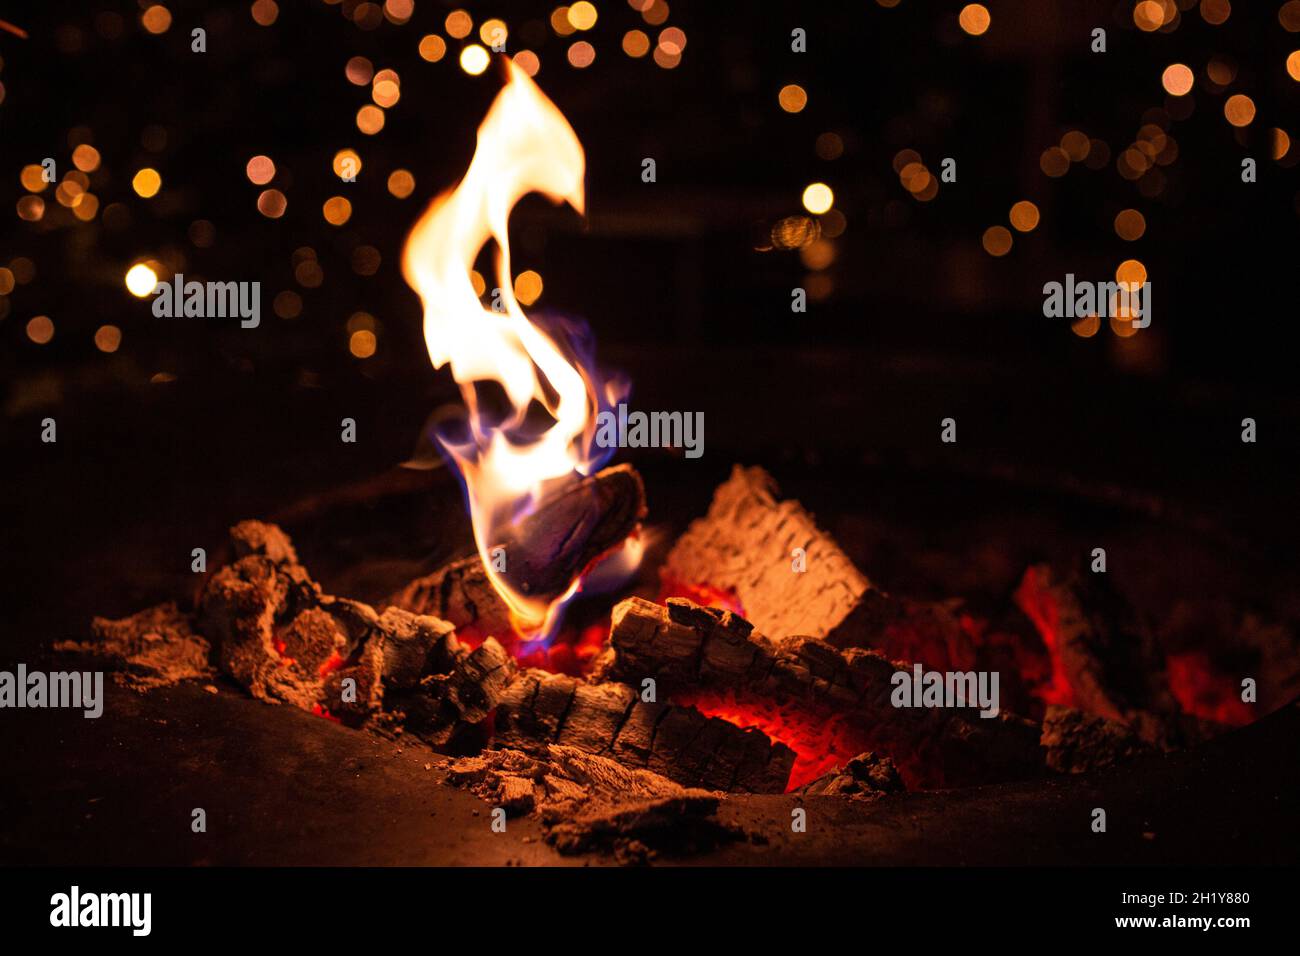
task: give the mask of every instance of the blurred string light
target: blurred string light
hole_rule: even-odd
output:
[[[567,8],[566,17],[569,23],[575,30],[586,31],[594,27],[598,18],[597,8],[587,0],[580,0]]]
[[[1026,233],[1033,231],[1040,222],[1040,213],[1038,208],[1032,201],[1022,200],[1015,203],[1011,208],[1009,214],[1009,220],[1012,226],[1019,232]]]
[[[347,179],[356,176],[363,167],[363,162],[359,154],[351,148],[345,148],[336,152],[331,164],[333,172],[341,179]]]
[[[490,56],[485,48],[477,44],[470,44],[462,49],[459,59],[460,66],[468,75],[480,75],[487,69],[490,63]]]
[[[344,224],[350,219],[352,212],[351,202],[347,198],[340,196],[333,196],[326,200],[322,207],[323,216],[328,223],[334,226],[340,226]]]
[[[543,281],[540,274],[532,270],[526,270],[516,277],[513,284],[514,295],[521,305],[530,306],[535,303],[542,293],[543,289]]]
[[[160,4],[155,4],[145,9],[141,15],[141,23],[150,34],[162,34],[170,28],[172,21],[172,14],[166,7]]]
[[[264,27],[268,27],[274,24],[279,14],[279,8],[275,0],[255,0],[250,9],[250,15],[257,24]]]
[[[373,76],[373,65],[369,59],[361,56],[354,56],[348,60],[345,66],[345,75],[349,82],[358,86],[363,86],[369,84]]]
[[[1114,230],[1119,237],[1127,241],[1134,241],[1142,237],[1146,229],[1146,220],[1140,211],[1131,208],[1122,210],[1117,214],[1114,220]]]
[[[430,34],[423,37],[419,44],[419,53],[422,59],[428,62],[438,62],[445,56],[447,49],[447,44],[441,37],[435,34]]]
[[[1235,127],[1243,127],[1249,125],[1254,119],[1256,110],[1253,100],[1244,94],[1236,94],[1229,97],[1224,105],[1224,114],[1229,123]]]
[[[457,9],[449,13],[444,20],[444,28],[448,35],[455,39],[463,39],[470,35],[473,28],[473,19],[466,11]]]
[[[36,344],[43,345],[51,341],[54,336],[55,330],[54,323],[48,316],[38,315],[30,319],[26,325],[26,333],[30,341]]]
[[[1225,23],[1231,15],[1231,5],[1229,0],[1201,0],[1199,8],[1202,18],[1208,23],[1216,26]]]
[[[596,57],[596,50],[589,41],[579,40],[570,45],[567,52],[567,60],[573,67],[581,69],[589,67],[594,61]]]
[[[504,49],[508,36],[508,28],[505,22],[499,19],[488,19],[482,23],[479,29],[479,37],[486,46],[497,49]]]
[[[151,198],[159,192],[162,182],[160,174],[152,168],[146,167],[139,170],[132,179],[132,186],[137,195],[146,199]]]
[[[273,179],[276,171],[274,163],[269,156],[259,154],[249,159],[246,165],[246,176],[254,185],[265,185]]]
[[[287,207],[287,200],[284,194],[278,189],[268,189],[259,194],[257,205],[258,211],[266,218],[277,219],[283,216]]]
[[[802,195],[802,203],[807,211],[814,214],[821,214],[830,210],[834,202],[833,192],[829,186],[820,182],[814,182],[805,188]]]
[[[154,270],[146,263],[140,262],[130,267],[125,275],[125,285],[130,293],[139,298],[144,298],[152,294],[158,283],[158,277]]]
[[[374,135],[380,132],[385,124],[385,114],[383,109],[375,105],[367,104],[359,109],[356,115],[356,124],[359,131],[366,135]]]
[[[415,178],[408,170],[398,169],[390,173],[387,182],[387,189],[392,196],[401,199],[405,199],[411,195],[415,187]]]
[[[99,327],[94,334],[93,341],[98,350],[105,353],[115,353],[120,346],[122,337],[121,328],[111,324],[106,324]]]
[[[540,69],[540,60],[536,53],[530,50],[525,49],[519,51],[513,55],[512,60],[517,65],[530,77],[536,76]]]
[[[1175,96],[1183,96],[1190,92],[1194,83],[1194,74],[1189,67],[1181,63],[1174,63],[1167,67],[1162,75],[1162,85],[1169,94]]]
[[[988,227],[984,233],[982,239],[982,245],[986,252],[992,256],[997,257],[1005,256],[1011,250],[1013,242],[1011,231],[1000,225]]]
[[[796,84],[789,84],[781,88],[778,94],[778,103],[786,113],[800,113],[807,105],[807,94],[803,87]]]
[[[991,17],[987,8],[981,4],[968,4],[961,9],[958,18],[959,25],[963,31],[972,36],[980,36],[988,31],[991,21]]]

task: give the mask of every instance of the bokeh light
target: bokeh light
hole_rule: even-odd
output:
[[[833,192],[829,186],[820,182],[816,182],[807,186],[802,193],[802,202],[806,210],[814,214],[821,214],[830,210],[834,202]]]
[[[983,35],[989,28],[991,21],[991,17],[987,8],[981,4],[969,4],[961,9],[958,19],[961,29],[968,34],[974,36]]]
[[[132,266],[125,274],[125,284],[129,292],[136,297],[143,298],[152,294],[158,283],[157,273],[147,264],[142,262]]]

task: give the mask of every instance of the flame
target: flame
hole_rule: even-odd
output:
[[[491,550],[503,541],[503,532],[531,513],[553,488],[598,469],[612,451],[594,447],[597,412],[621,398],[619,385],[601,378],[579,333],[558,321],[540,323],[527,317],[513,294],[508,222],[513,207],[527,193],[538,192],[583,214],[585,159],[581,143],[563,115],[521,68],[507,60],[508,81],[494,101],[478,131],[477,147],[465,176],[457,186],[435,199],[410,233],[403,254],[403,275],[423,300],[425,345],[435,370],[449,364],[466,404],[466,436],[438,438],[463,479],[477,547],[490,579],[509,607],[517,629],[528,640],[553,634],[564,605],[583,585],[580,574],[562,595],[526,594],[495,568]],[[489,240],[494,240],[501,312],[483,306],[470,278],[476,259]],[[507,408],[485,407],[480,389],[491,381],[504,392]],[[538,435],[536,421],[541,408],[553,422]]]

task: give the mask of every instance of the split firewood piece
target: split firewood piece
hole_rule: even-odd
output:
[[[842,767],[837,767],[804,787],[801,792],[808,795],[848,796],[855,800],[867,802],[876,800],[890,793],[902,792],[906,789],[896,766],[890,758],[874,752],[865,752],[851,759]]]
[[[1146,741],[1166,749],[1180,743],[1177,704],[1169,689],[1163,661],[1153,636],[1132,607],[1099,574],[1061,573],[1045,563],[1028,567],[1015,594],[1016,604],[1035,623],[1059,677],[1067,686],[1071,704],[1086,713],[1125,724]]]
[[[637,529],[647,513],[643,482],[631,465],[624,464],[609,468],[570,484],[542,501],[534,512],[512,527],[498,544],[505,549],[506,569],[502,576],[513,588],[525,594],[553,597],[563,594],[575,578],[600,556],[619,546]]]
[[[55,651],[82,653],[107,660],[118,673],[120,681],[131,688],[142,691],[156,687],[173,685],[183,680],[210,677],[214,671],[209,662],[211,648],[208,641],[194,631],[192,617],[180,611],[174,602],[169,602],[118,620],[95,617],[92,622],[94,640],[83,642],[71,641],[59,642],[54,645]]]
[[[794,760],[794,752],[753,728],[743,729],[721,719],[706,717],[694,708],[646,702],[626,684],[592,683],[535,669],[526,669],[505,689],[495,715],[496,739],[500,745],[533,751],[554,743],[612,757],[624,765],[646,768],[687,786],[697,786],[713,790],[776,793],[784,792]]]
[[[882,617],[894,613],[890,602],[855,566],[835,541],[816,525],[814,517],[795,500],[779,501],[776,482],[763,468],[736,466],[728,480],[717,489],[706,516],[692,523],[668,555],[662,572],[667,582],[691,586],[707,585],[735,595],[747,618],[765,633],[783,636],[797,634],[829,639],[834,643],[860,642],[880,626]],[[837,631],[856,636],[836,639]]]
[[[972,710],[937,707],[895,707],[892,702],[896,671],[910,672],[908,664],[892,663],[877,652],[854,648],[842,651],[816,638],[790,637],[774,642],[756,631],[750,622],[726,610],[701,607],[683,599],[670,599],[667,607],[633,597],[614,607],[609,647],[599,660],[595,677],[638,685],[646,678],[655,678],[664,697],[700,686],[751,692],[789,706],[817,708],[845,715],[865,732],[874,745],[905,768],[911,782],[918,785],[960,784],[1032,776],[1043,768],[1036,724],[1004,713],[985,719]]]
[[[367,603],[325,595],[299,562],[289,538],[275,525],[246,521],[231,530],[236,561],[216,571],[204,587],[199,606],[200,630],[216,642],[219,667],[260,699],[286,703],[354,725],[362,724],[378,707],[385,675],[398,687],[414,685],[426,668],[442,663],[451,652],[452,628],[447,622],[392,609],[379,616]]]
[[[1042,729],[1041,743],[1046,753],[1046,764],[1055,772],[1072,774],[1107,768],[1135,758],[1159,752],[1155,747],[1143,740],[1127,725],[1102,717],[1092,716],[1072,708],[1052,704],[1047,710]]]
[[[619,465],[574,482],[544,500],[532,514],[523,519],[494,545],[504,549],[504,580],[523,594],[557,597],[596,559],[622,544],[637,528],[646,515],[644,488],[639,474],[628,465]],[[494,588],[478,555],[450,562],[431,574],[414,580],[388,600],[390,604],[417,613],[435,615],[462,629],[471,628],[481,634],[505,637],[512,629],[509,609]]]

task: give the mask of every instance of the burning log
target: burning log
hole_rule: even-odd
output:
[[[209,663],[211,649],[209,643],[193,631],[191,616],[180,611],[174,602],[168,602],[119,620],[96,617],[91,624],[96,639],[86,642],[65,641],[54,644],[55,651],[81,653],[107,659],[119,672],[121,682],[134,689],[144,691],[155,687],[171,685],[183,680],[209,677],[214,672]]]
[[[570,677],[528,668],[504,690],[495,715],[496,740],[502,745],[533,752],[554,743],[612,757],[627,766],[646,768],[682,784],[715,790],[777,793],[784,792],[794,758],[794,752],[755,729],[741,729],[726,721],[705,716],[693,708],[646,702],[627,685],[616,683],[589,683]]]
[[[632,535],[646,515],[644,488],[639,475],[629,465],[619,465],[574,483],[550,498],[512,530],[508,539],[498,543],[505,548],[506,581],[523,593],[550,596],[560,596],[586,567]],[[459,629],[471,628],[481,634],[503,637],[513,632],[509,608],[494,588],[478,555],[453,561],[429,575],[416,579],[388,600],[390,604],[418,614],[430,614],[450,622]]]
[[[666,607],[634,597],[618,604],[613,613],[609,648],[599,664],[598,677],[635,683],[652,676],[669,700],[675,692],[700,686],[746,691],[796,707],[811,707],[845,715],[864,731],[871,743],[900,763],[913,782],[925,785],[968,783],[1033,776],[1043,767],[1036,724],[1003,713],[987,719],[954,709],[897,707],[891,702],[895,671],[908,672],[908,665],[892,663],[877,652],[854,648],[842,652],[823,640],[795,636],[773,642],[756,631],[750,622],[726,610],[701,607],[683,599],[670,599]]]
[[[478,756],[456,760],[449,769],[448,782],[471,790],[490,804],[504,808],[508,815],[538,813],[546,830],[546,840],[561,853],[572,854],[594,851],[614,852],[624,862],[642,862],[662,852],[691,852],[736,838],[737,834],[715,818],[719,797],[706,791],[686,788],[646,769],[629,768],[611,759],[568,746],[551,745],[533,756],[517,750],[488,750]]]
[[[828,534],[817,528],[814,517],[796,501],[778,501],[776,481],[762,468],[736,466],[728,480],[717,489],[706,516],[692,523],[667,556],[663,572],[667,584],[706,585],[734,595],[747,618],[764,632],[783,636],[797,634],[830,639],[840,629],[866,630],[885,600]],[[805,570],[796,574],[791,564],[798,559]]]
[[[1014,596],[1019,607],[1033,622],[1050,652],[1058,683],[1063,685],[1066,703],[1089,714],[1127,725],[1144,740],[1166,749],[1179,741],[1178,708],[1168,686],[1162,658],[1152,634],[1129,605],[1099,575],[1076,572],[1064,576],[1044,563],[1028,567]]]

